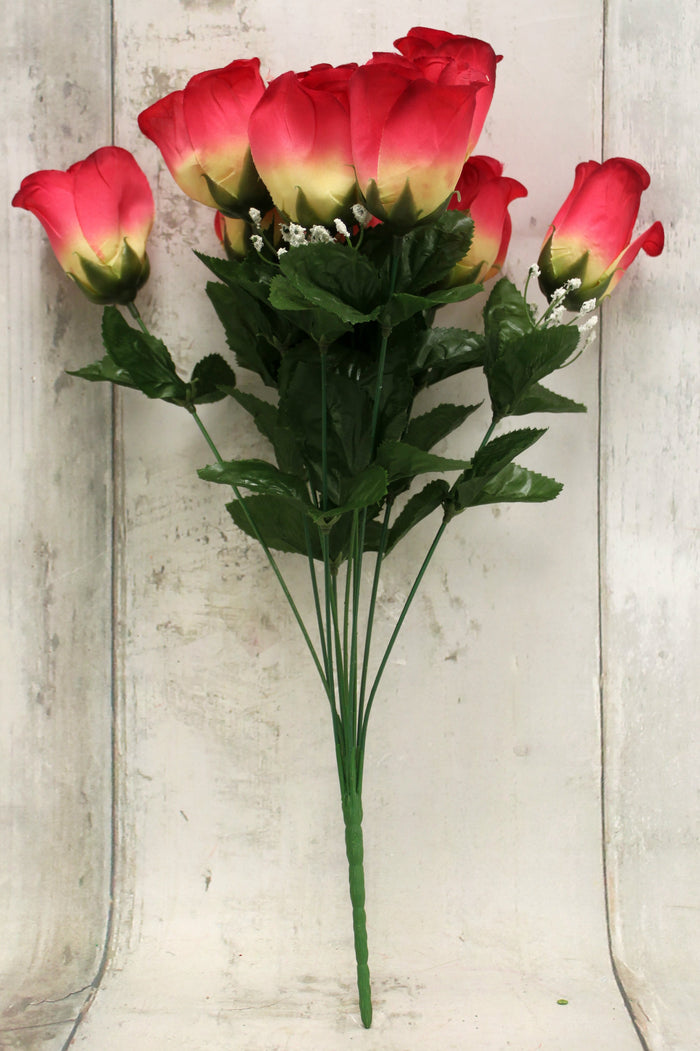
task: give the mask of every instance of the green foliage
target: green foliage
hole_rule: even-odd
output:
[[[105,357],[73,373],[88,380],[113,382],[190,409],[228,397],[248,413],[271,450],[267,459],[225,461],[200,470],[201,478],[232,486],[238,497],[228,507],[234,522],[252,537],[258,535],[271,550],[292,551],[336,564],[351,556],[353,542],[386,555],[422,520],[440,509],[447,520],[469,507],[496,501],[542,501],[556,497],[561,485],[513,462],[545,432],[525,427],[490,439],[469,458],[440,457],[431,450],[477,412],[481,404],[456,404],[449,400],[421,413],[416,400],[422,390],[476,369],[484,369],[491,405],[491,428],[506,416],[585,411],[584,406],[543,386],[541,380],[567,362],[577,350],[578,331],[573,325],[540,326],[523,296],[507,278],[496,282],[483,309],[484,333],[431,324],[444,304],[463,301],[483,290],[476,284],[445,288],[448,275],[469,250],[474,226],[468,214],[443,210],[400,233],[413,205],[408,195],[391,222],[364,231],[352,244],[326,240],[292,247],[278,256],[271,227],[259,252],[251,250],[241,261],[198,255],[213,276],[206,289],[238,368],[257,377],[271,392],[265,399],[243,387],[224,355],[210,352],[196,364],[188,381],[179,376],[165,344],[129,323],[114,306],[106,307],[103,323]],[[424,475],[441,475],[420,486],[417,480]],[[394,512],[395,501],[403,492],[408,496]]]

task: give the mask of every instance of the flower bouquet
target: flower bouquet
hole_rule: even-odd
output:
[[[390,654],[423,576],[447,527],[468,508],[505,501],[546,502],[558,496],[560,483],[515,462],[546,430],[503,423],[533,413],[582,412],[586,408],[541,382],[576,358],[592,337],[596,305],[611,292],[641,249],[654,256],[663,248],[663,228],[658,222],[632,241],[632,231],[649,174],[636,162],[622,158],[578,164],[573,188],[548,229],[538,263],[531,266],[523,292],[500,274],[512,232],[508,206],[528,191],[492,158],[472,155],[491,102],[499,56],[483,41],[426,28],[416,28],[362,65],[318,65],[303,73],[287,72],[265,85],[257,58],[237,60],[224,68],[201,73],[139,115],[139,128],[157,145],[176,182],[188,196],[213,210],[224,256],[198,256],[211,275],[206,291],[224,329],[230,355],[209,351],[184,379],[163,342],[150,332],[134,301],[150,272],[145,248],[155,213],[148,181],[128,151],[106,146],[64,171],[42,171],[26,177],[13,202],[38,216],[65,271],[90,300],[103,306],[103,356],[71,374],[127,387],[184,409],[201,431],[213,459],[198,475],[227,489],[232,522],[259,543],[282,589],[316,669],[329,711],[345,831],[361,1018],[368,1028],[372,1016],[365,908],[362,819],[363,773],[370,716]],[[374,653],[373,634],[382,566],[410,531],[431,516],[437,527],[382,653]],[[235,459],[235,450],[220,449],[199,415],[199,405],[224,400],[247,414],[270,447],[270,459]],[[489,405],[443,402],[422,412],[421,393],[472,369],[484,372]],[[483,305],[481,332],[434,324],[440,308],[478,295],[493,277],[498,278]],[[306,622],[280,568],[277,552],[296,553],[307,561],[312,626]],[[446,457],[432,450],[477,412],[484,416],[483,437],[469,456]],[[535,277],[548,302],[539,310],[528,302],[528,288]],[[239,374],[253,374],[247,390]]]

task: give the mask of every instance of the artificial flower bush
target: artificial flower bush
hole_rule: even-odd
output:
[[[214,458],[199,476],[231,491],[227,508],[234,524],[259,542],[285,594],[317,671],[329,707],[346,840],[360,1009],[366,1027],[372,1016],[368,959],[363,862],[362,787],[369,718],[393,645],[445,529],[468,508],[501,501],[544,502],[556,497],[562,485],[515,462],[546,432],[541,426],[497,429],[512,416],[584,411],[584,406],[550,389],[542,380],[575,358],[590,339],[595,317],[579,322],[611,291],[640,249],[658,255],[664,243],[660,222],[632,242],[632,229],[649,176],[638,163],[622,158],[579,165],[573,190],[554,219],[523,292],[501,274],[511,235],[510,205],[528,191],[493,158],[471,155],[487,115],[500,56],[484,41],[419,26],[364,63],[284,73],[265,87],[256,58],[195,75],[183,89],[154,102],[139,116],[139,128],[157,145],[176,182],[191,198],[210,208],[225,257],[199,257],[212,275],[206,291],[224,329],[230,354],[207,353],[183,379],[165,345],[150,333],[133,300],[149,273],[145,247],[154,209],[145,176],[127,151],[107,146],[65,172],[40,171],[25,179],[13,203],[34,212],[46,228],[60,263],[90,299],[106,304],[102,326],[105,355],[73,374],[126,386],[185,409],[199,427]],[[432,516],[438,526],[385,648],[376,656],[371,642],[383,562],[415,526]],[[484,372],[488,390],[483,437],[470,456],[445,457],[433,448],[483,407],[447,400],[423,412],[421,393],[476,368]],[[246,413],[270,445],[269,459],[236,459],[234,450],[220,450],[198,414],[199,404],[226,399]],[[278,551],[297,553],[307,561],[315,627],[306,624],[276,560]],[[484,293],[483,283],[498,277],[483,305],[483,332],[439,325],[439,309]],[[549,302],[539,313],[526,299],[532,275],[537,275]],[[265,386],[265,397],[238,384],[247,371]],[[126,305],[133,325],[115,305]]]

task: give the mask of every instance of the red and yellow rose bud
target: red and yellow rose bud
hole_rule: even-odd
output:
[[[412,62],[400,56],[378,55],[354,74],[349,85],[352,152],[360,192],[369,211],[376,217],[400,230],[405,230],[437,214],[446,206],[467,157],[478,93],[486,80],[477,70],[470,84],[440,83],[426,77]]]
[[[538,263],[540,270],[539,284],[544,294],[549,298],[571,278],[580,279],[580,286],[569,292],[563,302],[569,310],[578,310],[587,300],[598,302],[613,291],[627,269],[642,249],[652,257],[661,253],[664,243],[663,225],[658,220],[632,242],[632,235],[639,209],[641,196],[651,183],[648,172],[637,162],[624,158],[611,158],[602,163],[591,160],[577,165],[573,187],[549,228],[542,247]]]
[[[477,96],[465,158],[472,153],[483,127],[494,94],[496,75],[496,65],[503,57],[496,54],[491,45],[482,40],[424,27],[413,27],[406,36],[395,41],[394,46],[407,58],[420,68],[423,75],[437,83],[468,84],[476,80],[484,84]]]
[[[194,75],[183,90],[172,92],[141,112],[138,119],[140,129],[159,149],[176,183],[192,199],[232,216],[244,217],[251,206],[266,210],[269,206],[269,196],[253,164],[248,137],[248,121],[265,88],[259,69],[259,58],[234,61],[224,68],[207,71]]]
[[[464,166],[448,209],[469,213],[474,223],[474,233],[468,253],[454,268],[448,279],[449,286],[483,282],[498,274],[504,263],[512,232],[512,224],[508,209],[513,200],[527,196],[527,189],[519,182],[503,175],[503,165],[495,159],[484,156],[472,156]]]
[[[272,81],[250,117],[249,132],[253,159],[278,210],[291,221],[307,227],[315,224],[332,225],[334,218],[348,218],[352,204],[357,201],[356,184],[351,151],[348,82],[357,67],[353,64],[338,67],[322,64],[302,73],[288,72]]]
[[[36,216],[44,227],[60,265],[91,301],[99,304],[130,303],[147,280],[149,271],[146,243],[154,218],[153,197],[146,177],[130,153],[118,147],[110,146],[99,149],[66,171],[50,170],[35,172],[24,179],[12,202],[14,206],[24,208]]]
[[[240,260],[247,254],[250,244],[250,224],[244,220],[227,216],[217,210],[214,223],[215,232],[229,259]]]

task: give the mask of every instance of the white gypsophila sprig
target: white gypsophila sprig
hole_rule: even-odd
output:
[[[262,217],[260,210],[252,206],[249,210],[249,216],[251,221],[253,225],[256,229],[261,229]]]
[[[528,274],[530,278],[538,279],[541,274],[540,268],[537,263],[534,263],[529,267]]]
[[[253,246],[258,253],[262,252],[264,242],[261,236],[256,234],[251,236],[251,242]]]
[[[335,218],[334,223],[337,233],[347,239],[350,239],[350,234],[346,225],[340,218]]]
[[[282,237],[292,248],[302,246],[307,244],[307,232],[305,228],[299,224],[295,223],[291,223],[282,225],[281,230]]]
[[[598,320],[597,315],[590,318],[579,327],[579,340],[584,339],[580,347],[579,353],[582,353],[593,341],[595,337]]]
[[[576,277],[571,277],[573,278],[568,279],[563,287],[566,293],[578,290],[581,286],[582,282],[580,278]]]
[[[596,309],[597,304],[597,300],[595,298],[584,301],[580,308],[579,313],[580,315],[584,315]]]
[[[287,249],[283,247],[281,247],[277,250],[277,254],[278,258],[283,255],[287,253]]]
[[[315,223],[310,230],[310,243],[327,243],[333,240],[332,236],[326,227]]]
[[[352,212],[355,219],[359,226],[364,227],[368,224],[371,218],[370,212],[362,205],[357,203],[352,206]]]
[[[566,309],[563,304],[559,304],[549,311],[547,321],[548,324],[558,325],[562,319]]]

